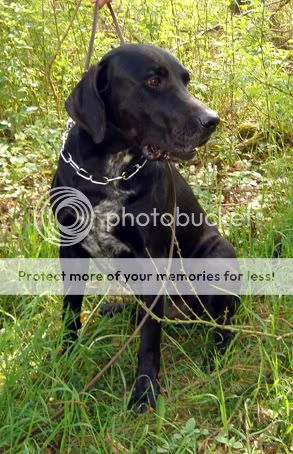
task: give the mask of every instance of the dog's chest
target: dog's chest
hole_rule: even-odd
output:
[[[93,217],[92,226],[87,236],[81,245],[89,252],[92,257],[118,257],[121,253],[129,251],[128,246],[118,239],[115,235],[115,228],[123,219],[123,209],[125,202],[131,192],[120,188],[121,182],[112,182],[107,192],[108,196],[103,200],[93,207]],[[108,159],[106,166],[106,174],[110,179],[122,174],[122,169],[131,161],[131,155],[125,152],[120,152]]]

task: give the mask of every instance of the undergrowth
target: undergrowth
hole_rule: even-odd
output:
[[[80,393],[83,387],[108,360],[133,331],[129,321],[130,308],[110,319],[88,315],[107,298],[86,297],[83,309],[83,325],[77,345],[70,356],[60,354],[62,331],[60,297],[1,297],[0,307],[0,446],[9,446],[8,452],[77,453],[84,452],[115,453],[190,453],[199,452],[286,453],[292,451],[292,374],[292,298],[283,296],[245,297],[235,321],[240,330],[224,358],[217,359],[215,372],[207,373],[202,357],[209,343],[209,329],[197,324],[187,327],[165,323],[162,342],[161,394],[156,412],[137,417],[126,408],[134,380],[138,338],[91,392]],[[219,131],[190,164],[179,167],[207,211],[215,216],[220,229],[235,246],[240,257],[272,257],[277,244],[282,244],[281,257],[292,256],[292,141],[292,87],[290,83],[292,56],[290,33],[290,4],[284,0],[268,3],[255,0],[243,2],[238,12],[236,3],[197,0],[115,1],[114,6],[127,41],[155,44],[167,48],[181,60],[191,73],[190,91],[220,114],[222,121]],[[33,207],[50,186],[66,119],[63,101],[81,76],[91,27],[91,4],[83,1],[77,13],[75,1],[39,0],[13,2],[0,0],[1,13],[0,136],[1,195],[0,204],[2,222],[1,257],[57,257],[58,249],[40,238],[33,225]],[[93,61],[119,44],[109,15],[105,8],[101,11]],[[244,222],[236,228],[230,221],[233,214],[241,214]],[[61,421],[53,421],[53,415],[64,406],[65,414]],[[41,425],[42,431],[31,438],[32,428]],[[251,334],[241,333],[241,326],[250,326]],[[70,19],[76,14],[73,25],[66,34]]]

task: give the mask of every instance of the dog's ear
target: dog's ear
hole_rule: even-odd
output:
[[[103,68],[102,65],[92,65],[89,70],[85,72],[81,80],[73,90],[65,102],[66,109],[71,118],[82,128],[89,133],[95,143],[101,143],[104,137],[106,128],[106,116],[104,103],[100,95],[98,88],[98,78]]]

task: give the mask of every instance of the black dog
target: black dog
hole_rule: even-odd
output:
[[[105,216],[107,212],[119,214],[124,206],[127,212],[135,216],[142,212],[151,213],[154,208],[160,213],[173,213],[174,200],[172,193],[175,184],[177,205],[181,211],[194,216],[198,220],[204,212],[187,184],[173,165],[169,168],[170,161],[187,160],[195,155],[194,149],[206,143],[220,121],[218,115],[188,93],[189,74],[176,58],[160,48],[147,45],[126,45],[109,52],[98,65],[93,65],[74,89],[66,102],[66,109],[75,122],[67,140],[64,153],[70,152],[73,161],[81,168],[92,174],[92,179],[103,181],[105,177],[113,178],[123,174],[130,175],[137,165],[147,159],[147,163],[130,179],[121,180],[102,186],[80,176],[73,167],[60,158],[52,187],[66,186],[76,188],[87,196],[94,208],[95,217],[92,229],[86,238],[78,244],[68,247],[60,246],[60,258],[75,258],[75,272],[85,272],[77,258],[104,257],[168,257],[171,238],[171,228],[164,226],[117,226],[110,231],[105,228]],[[132,400],[144,410],[147,401],[155,407],[155,397],[159,390],[157,379],[160,365],[160,323],[149,317],[142,330],[138,361],[137,378]],[[220,234],[216,228],[203,222],[197,228],[190,224],[184,227],[176,227],[176,245],[173,256],[195,258],[209,257],[224,258],[235,258],[234,249]],[[230,323],[237,301],[233,296],[201,296],[206,311],[220,323]],[[64,299],[64,315],[71,340],[76,338],[80,323],[82,296],[68,294]],[[232,337],[227,329],[217,332],[218,348],[224,350]],[[195,297],[187,296],[186,300],[194,312],[202,314],[202,306]],[[159,316],[163,315],[163,296],[153,311]],[[153,296],[146,296],[143,301],[149,306],[153,300]],[[62,222],[66,223],[66,209]]]

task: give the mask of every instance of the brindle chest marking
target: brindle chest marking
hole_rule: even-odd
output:
[[[115,237],[115,228],[114,224],[121,218],[123,206],[127,197],[133,192],[121,189],[121,181],[113,182],[109,188],[109,196],[94,207],[94,217],[92,227],[86,238],[83,241],[82,245],[92,257],[113,257],[119,255],[120,253],[129,251],[129,247]],[[111,155],[108,160],[106,166],[105,174],[110,178],[117,176],[122,174],[122,170],[129,164],[133,157],[128,151],[122,151],[114,155]]]

